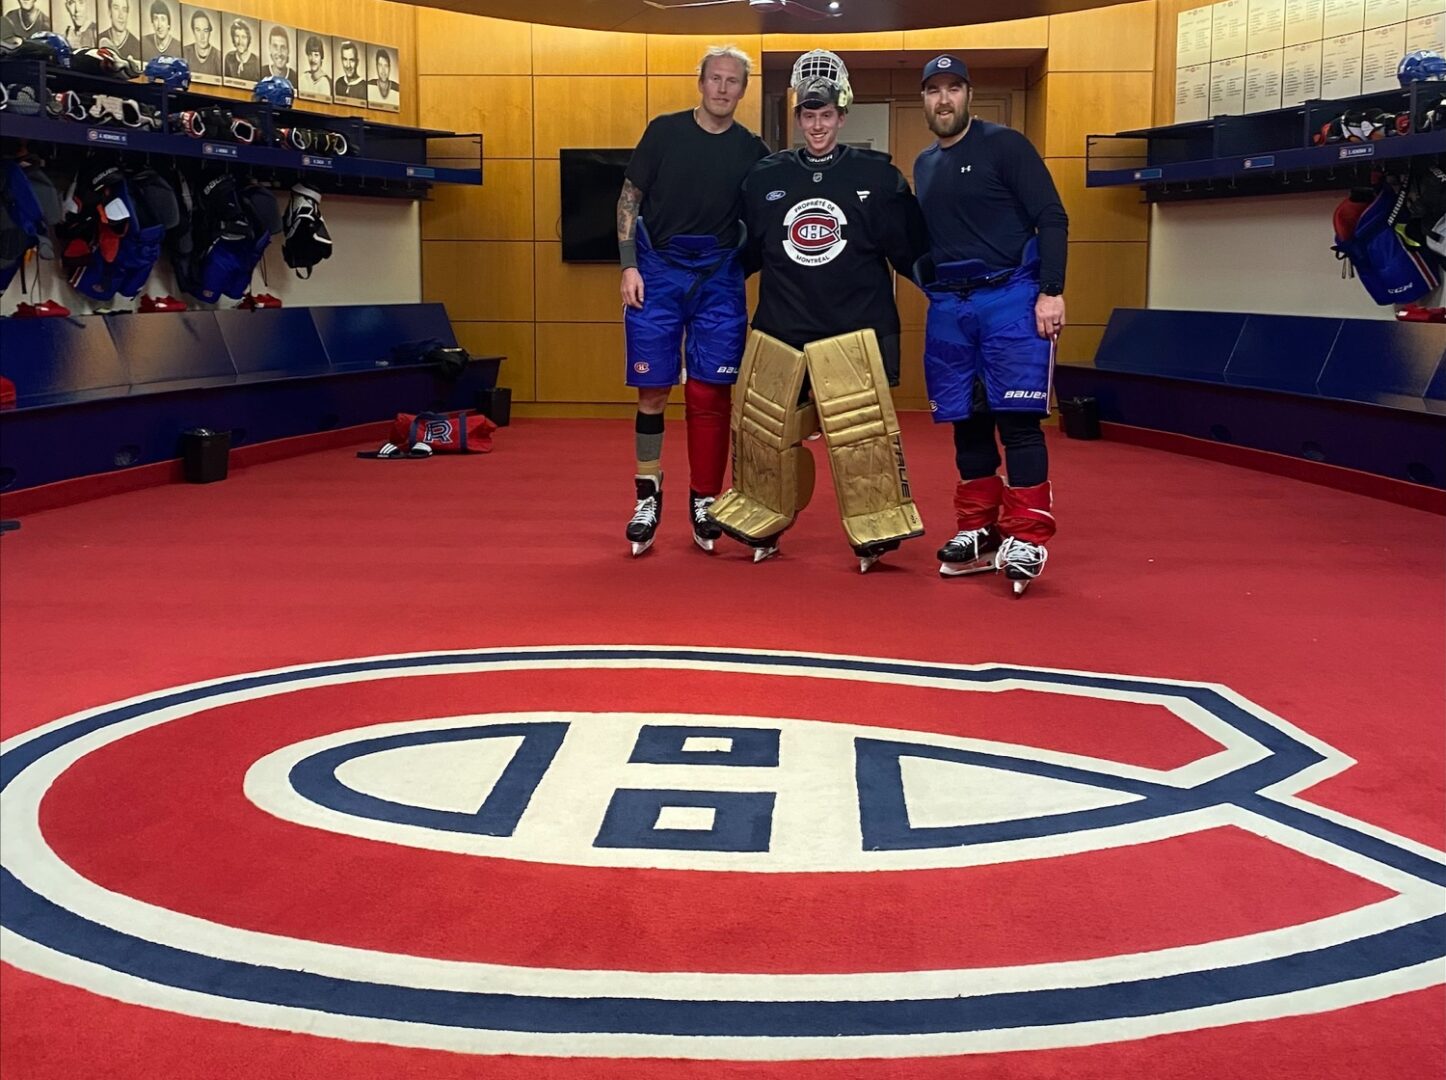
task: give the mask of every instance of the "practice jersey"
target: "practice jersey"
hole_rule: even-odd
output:
[[[828,157],[816,162],[797,150],[776,153],[758,163],[744,181],[745,266],[748,271],[761,270],[760,297],[752,326],[798,349],[815,340],[872,327],[881,338],[900,332],[890,265],[907,277],[915,260],[929,249],[921,211],[904,178],[885,153],[840,146]]]
[[[1024,135],[1007,127],[974,118],[964,137],[948,148],[934,144],[919,154],[913,170],[920,203],[932,238],[932,254],[936,264],[976,259],[999,271],[1020,265],[1028,242],[1037,236],[1040,258],[1040,280],[1044,291],[1057,293],[1064,288],[1068,219],[1048,168]]]
[[[767,154],[767,148],[756,135],[737,122],[721,133],[711,133],[700,127],[691,110],[658,116],[650,122],[627,167],[626,178],[643,193],[640,212],[654,246],[664,247],[674,235],[712,236],[727,247],[735,243],[740,212],[740,184],[751,167]]]

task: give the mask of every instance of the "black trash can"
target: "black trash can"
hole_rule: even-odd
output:
[[[180,442],[184,479],[191,483],[208,483],[226,479],[228,472],[230,441],[230,432],[198,428],[182,432]]]
[[[507,427],[510,420],[511,388],[492,388],[478,391],[475,403],[476,409],[499,427]]]
[[[1096,440],[1101,438],[1101,434],[1097,399],[1089,397],[1066,398],[1058,401],[1062,429],[1069,438],[1088,440]]]

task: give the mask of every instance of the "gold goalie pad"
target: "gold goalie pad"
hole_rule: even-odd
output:
[[[828,449],[843,526],[851,544],[858,549],[923,535],[922,521],[911,496],[899,428],[876,336],[871,329],[808,343],[805,354],[822,429]]]
[[[750,332],[732,405],[733,452],[731,488],[715,500],[708,513],[729,535],[751,545],[775,537],[792,525],[798,513],[808,504],[814,489],[814,465],[812,455],[800,445],[804,436],[815,430],[816,421],[813,407],[797,405],[806,367],[804,354],[757,330]]]

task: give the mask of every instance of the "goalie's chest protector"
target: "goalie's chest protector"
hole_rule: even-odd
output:
[[[763,265],[759,307],[755,325],[787,341],[802,343],[867,326],[886,331],[898,327],[891,280],[880,242],[879,212],[886,210],[893,195],[894,172],[885,159],[874,159],[841,147],[839,160],[819,168],[810,167],[795,154],[780,155],[779,163],[751,179],[748,195],[750,228],[759,230]]]

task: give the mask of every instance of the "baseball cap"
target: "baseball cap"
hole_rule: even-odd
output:
[[[947,54],[943,54],[929,61],[924,68],[921,80],[921,85],[927,83],[930,78],[938,74],[955,74],[967,84],[970,80],[966,63],[957,57]]]
[[[838,104],[840,95],[838,86],[832,80],[820,77],[806,80],[798,86],[796,100],[798,107],[815,109]]]

